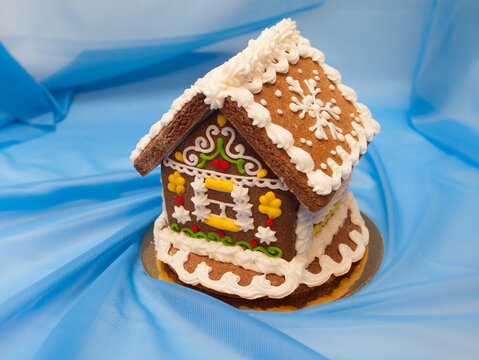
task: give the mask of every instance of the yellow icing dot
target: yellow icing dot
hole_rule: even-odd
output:
[[[220,127],[223,127],[225,125],[227,120],[226,119],[224,115],[220,114],[218,114],[217,117],[217,121]]]
[[[269,172],[265,169],[260,169],[262,170],[258,171],[257,176],[258,178],[262,178],[266,176],[268,173]]]
[[[232,220],[220,218],[215,216],[211,216],[207,219],[203,221],[208,225],[218,229],[230,231],[235,232],[239,232],[241,228],[237,225]]]
[[[184,183],[185,185],[185,180],[178,171],[173,172],[175,173],[169,175],[168,179],[169,183],[168,183],[167,187],[169,191],[177,193],[179,195],[183,194],[185,191]]]
[[[280,208],[281,206],[281,199],[276,198],[275,194],[271,190],[264,195],[259,198],[260,204],[258,208],[260,212],[267,215],[270,219],[274,219],[280,216],[282,212]]]
[[[178,151],[174,154],[175,159],[181,162],[184,162],[182,153]]]

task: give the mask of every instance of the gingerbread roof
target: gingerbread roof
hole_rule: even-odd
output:
[[[141,140],[130,156],[136,169],[144,176],[157,166],[210,110],[219,109],[305,207],[314,212],[326,204],[342,183],[350,177],[352,170],[366,150],[369,143],[380,128],[367,107],[357,101],[356,93],[350,88],[342,84],[339,72],[325,63],[323,53],[311,46],[308,40],[300,36],[293,21],[285,19],[265,31],[255,40],[250,40],[247,48],[200,79],[173,102],[171,108],[150,130]]]

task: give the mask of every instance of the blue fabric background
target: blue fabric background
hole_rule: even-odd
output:
[[[303,1],[162,2],[146,0],[124,3],[116,1],[0,1],[0,139],[0,359],[129,359],[136,358],[375,359],[478,358],[479,346],[479,243],[478,239],[479,167],[479,1],[383,0]],[[362,102],[367,104],[383,128],[354,172],[352,187],[361,208],[380,227],[385,243],[385,256],[380,272],[363,290],[350,298],[288,314],[240,311],[193,290],[147,277],[138,256],[142,236],[161,211],[159,171],[142,178],[134,171],[128,157],[137,142],[161,116],[183,89],[245,47],[248,39],[286,15],[294,17],[302,34],[325,53],[327,62],[341,71],[344,83],[356,89]]]

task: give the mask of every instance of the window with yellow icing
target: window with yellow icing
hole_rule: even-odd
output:
[[[213,178],[204,178],[196,176],[193,185],[195,192],[192,202],[196,205],[193,214],[197,216],[197,219],[217,229],[235,232],[252,230],[254,228],[252,214],[252,204],[249,203],[248,188],[238,185],[231,181]],[[212,191],[218,191],[231,194],[231,202],[227,202],[216,200],[207,195]],[[227,208],[231,209],[237,214],[235,219],[229,218],[226,213]],[[210,207],[211,204],[217,204],[220,210],[219,214],[213,213]]]

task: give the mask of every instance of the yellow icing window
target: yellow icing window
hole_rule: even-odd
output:
[[[205,181],[205,186],[210,189],[214,189],[219,191],[228,192],[232,192],[234,183],[230,181],[221,180],[217,179],[210,178],[206,178]]]
[[[234,221],[229,219],[222,218],[215,216],[211,216],[203,222],[207,223],[206,224],[218,229],[230,231],[234,232],[238,232],[241,230],[240,226],[236,225]]]
[[[206,177],[196,176],[192,186],[195,193],[191,200],[195,206],[193,213],[197,219],[215,228],[228,231],[237,232],[242,231],[246,232],[250,230],[254,229],[252,214],[252,204],[249,203],[248,188],[228,180]],[[219,191],[229,193],[232,201],[219,201],[207,195],[211,191]],[[219,207],[220,213],[212,213],[210,204],[214,204]],[[229,207],[237,215],[232,218],[228,217],[226,211]]]

